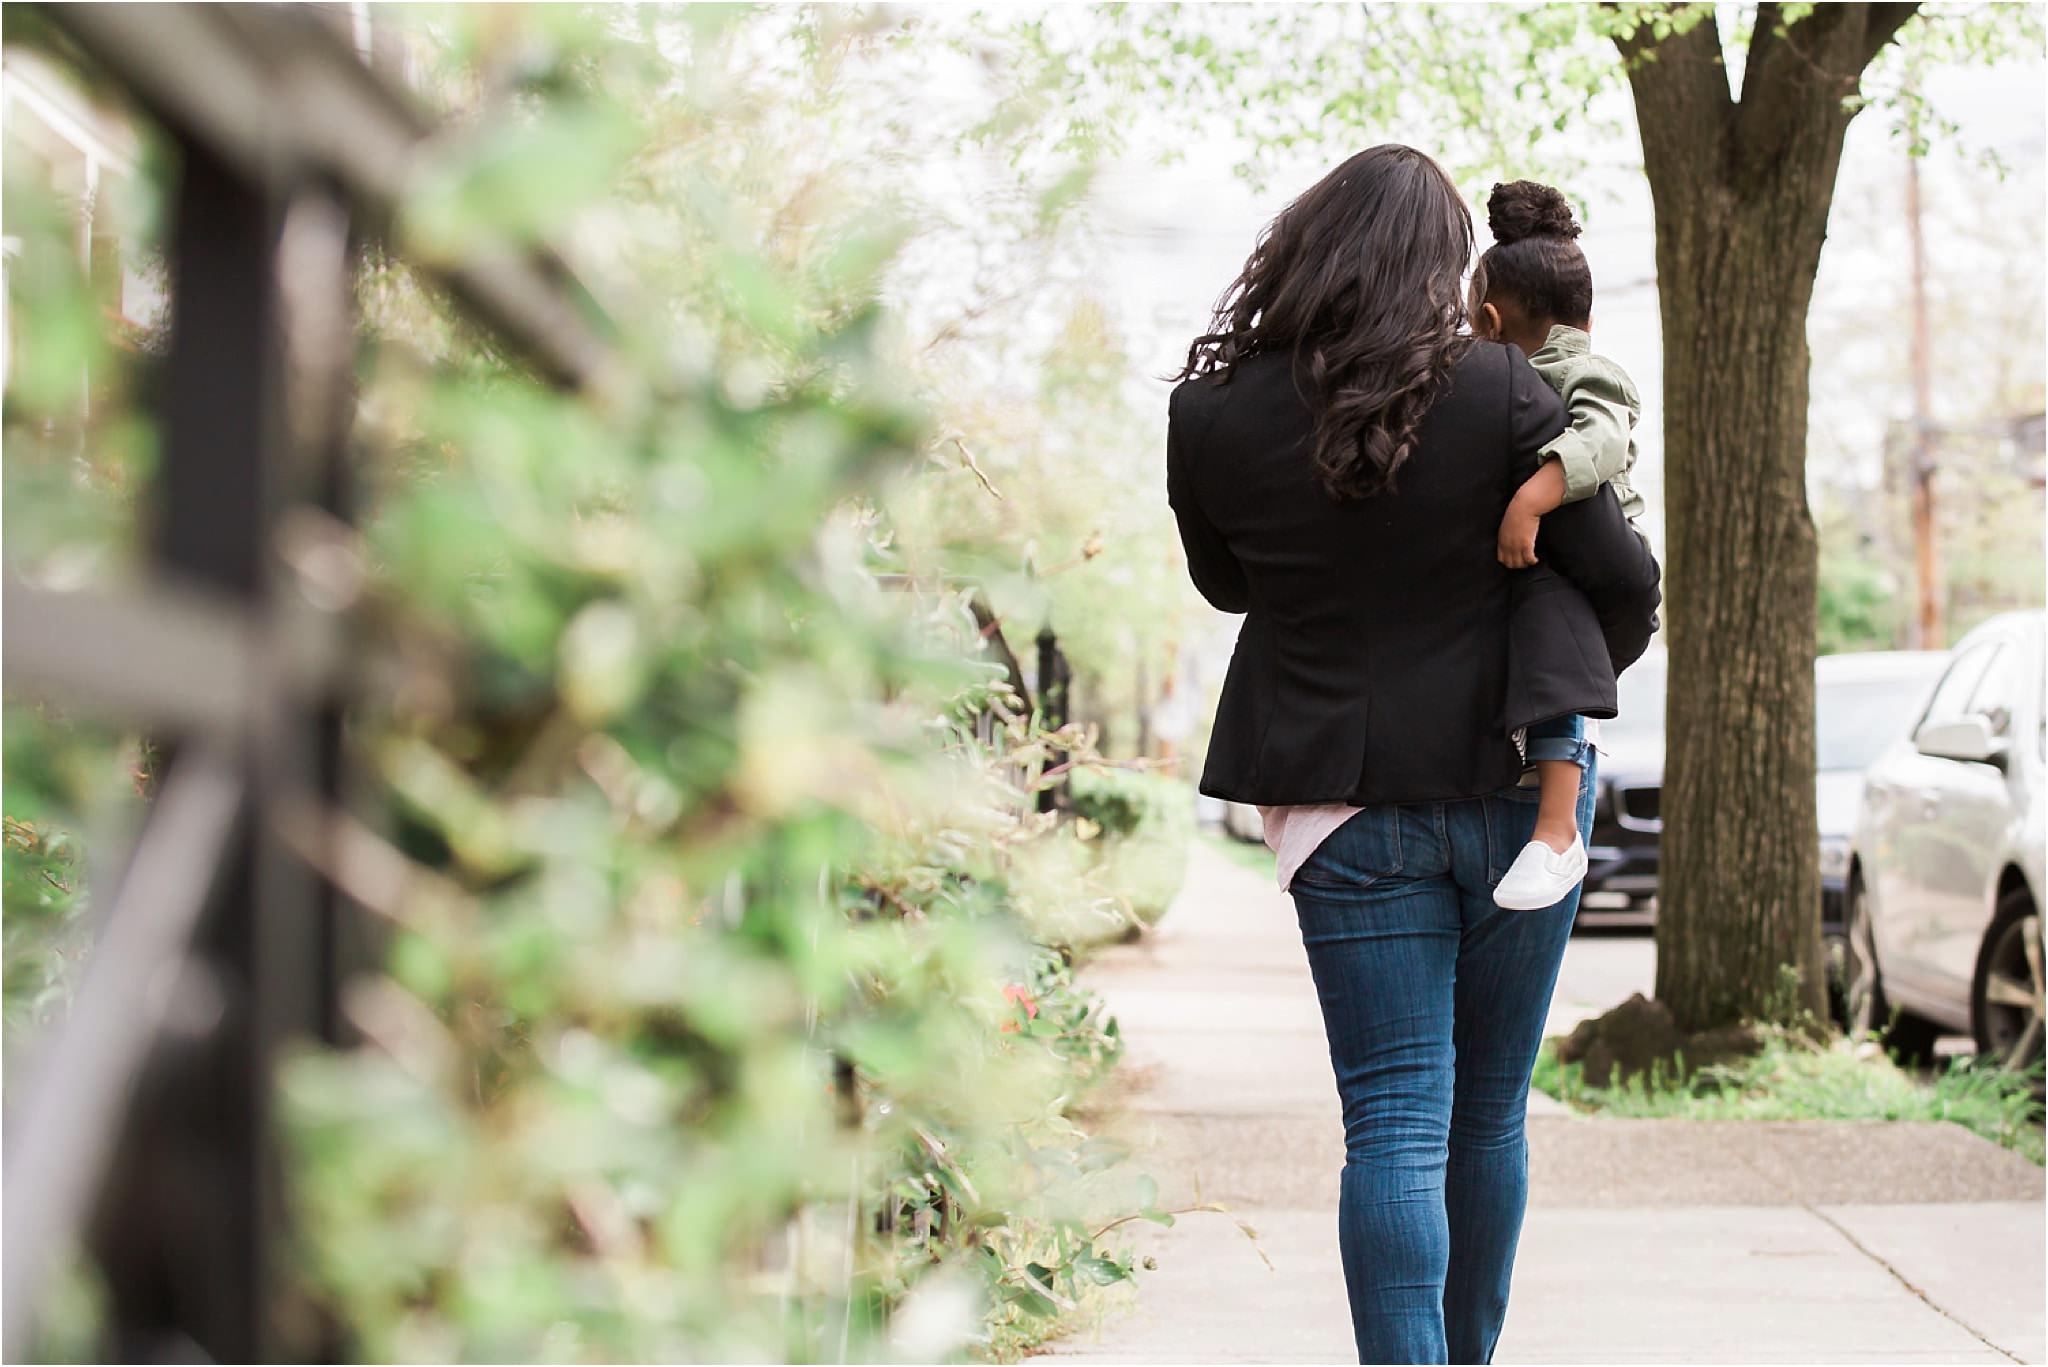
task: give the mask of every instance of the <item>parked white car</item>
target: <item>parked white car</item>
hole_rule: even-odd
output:
[[[1852,839],[1861,805],[1865,773],[1888,746],[1912,731],[1950,659],[1945,651],[1890,651],[1823,655],[1816,660],[1816,723],[1817,818],[1819,831],[1823,938],[1827,947],[1831,993],[1838,1005],[1846,954],[1844,905]]]
[[[2048,724],[2044,704],[2044,614],[2019,612],[1985,622],[1960,642],[1909,735],[1887,747],[1869,768],[1850,850],[1846,900],[1846,996],[1851,1028],[1882,1031],[1888,1044],[1905,1053],[1924,1054],[1945,1029],[1971,1033],[1981,1054],[2024,1066],[2043,1056],[2044,981],[2039,912],[2044,881],[2044,764],[2048,764]]]

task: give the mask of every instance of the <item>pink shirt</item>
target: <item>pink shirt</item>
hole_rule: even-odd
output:
[[[1287,890],[1295,873],[1326,839],[1362,808],[1340,804],[1260,806],[1265,842],[1276,854],[1276,872],[1279,888]],[[1585,721],[1586,739],[1597,747],[1600,739],[1599,720],[1590,718]]]
[[[1296,871],[1320,846],[1327,838],[1362,808],[1337,804],[1260,806],[1266,844],[1276,853],[1276,871],[1279,887],[1287,890]]]

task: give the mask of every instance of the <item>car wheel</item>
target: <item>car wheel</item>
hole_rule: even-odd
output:
[[[2007,1067],[2026,1068],[2043,1059],[2044,975],[2039,913],[2025,889],[2015,889],[2001,898],[1982,951],[1973,986],[1971,1019],[1978,1053]]]
[[[1938,1031],[1930,1022],[1892,1008],[1885,995],[1875,948],[1868,901],[1862,888],[1860,874],[1852,871],[1845,893],[1845,930],[1841,976],[1846,1029],[1855,1038],[1876,1036],[1888,1052],[1911,1061],[1931,1056]]]

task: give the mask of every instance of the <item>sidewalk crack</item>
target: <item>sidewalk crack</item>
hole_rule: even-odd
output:
[[[1953,1323],[1992,1351],[2015,1363],[2022,1363],[2026,1360],[1996,1343],[1972,1325],[1940,1305],[1892,1264],[1862,1242],[1843,1225],[1811,1202],[1797,1196],[1773,1173],[1751,1160],[1748,1155],[1737,1155],[1737,1161],[1780,1192],[1788,1204],[1795,1204],[1831,1228],[1860,1253],[1885,1270],[1902,1287],[1939,1315]]]
[[[1841,1223],[1811,1203],[1802,1201],[1800,1207],[1832,1228],[1854,1248],[1886,1271],[1903,1287],[1931,1309],[1956,1325],[1988,1348],[2015,1363],[2023,1363],[2024,1359],[1995,1342],[1973,1326],[1935,1301],[1921,1288],[1909,1279],[1895,1266],[1863,1243]]]

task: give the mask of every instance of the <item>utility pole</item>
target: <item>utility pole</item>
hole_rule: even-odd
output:
[[[1149,758],[1152,742],[1150,715],[1151,700],[1149,671],[1147,667],[1148,643],[1140,641],[1135,652],[1136,742],[1136,757],[1140,759]]]
[[[1931,367],[1927,296],[1927,275],[1919,153],[1909,146],[1906,173],[1906,213],[1911,249],[1911,365],[1913,397],[1913,419],[1911,439],[1911,515],[1918,601],[1912,644],[1919,649],[1942,649],[1947,644],[1938,567],[1933,479],[1935,471],[1934,448],[1935,433],[1931,397]]]
[[[1169,640],[1164,647],[1166,665],[1159,692],[1159,715],[1154,719],[1152,728],[1157,738],[1157,747],[1162,773],[1176,777],[1180,771],[1179,740],[1185,735],[1186,729],[1180,716],[1177,700],[1179,689],[1180,661],[1177,640]]]

